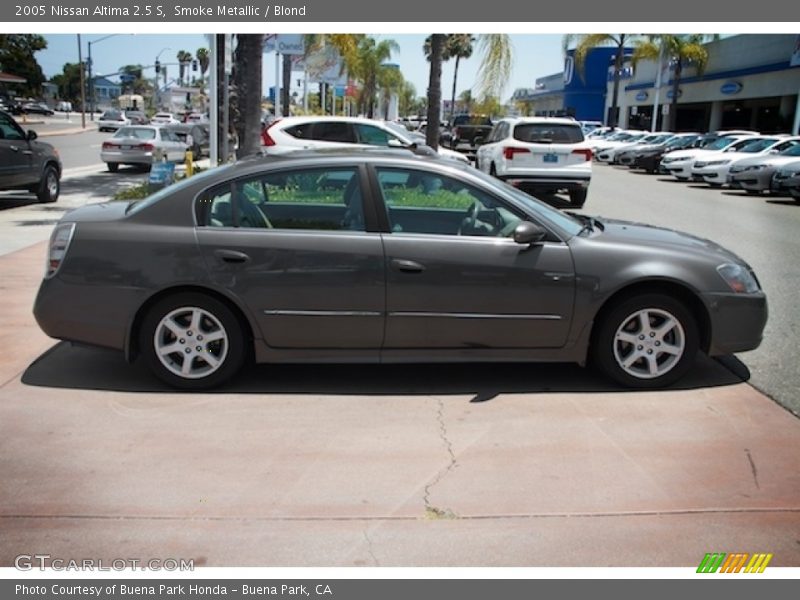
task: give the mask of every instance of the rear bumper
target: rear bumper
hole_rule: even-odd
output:
[[[569,190],[586,189],[590,186],[591,177],[586,177],[575,178],[565,177],[531,176],[508,175],[497,176],[498,178],[513,186],[523,190]]]

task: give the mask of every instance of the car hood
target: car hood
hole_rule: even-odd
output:
[[[690,151],[682,150],[671,151],[665,154],[664,157],[674,160],[684,160],[702,157],[705,157],[710,154],[718,152],[716,150],[700,149],[694,149]]]
[[[766,165],[772,167],[778,167],[789,164],[793,162],[798,162],[800,157],[794,156],[768,155],[757,155],[737,161],[736,166],[740,169],[751,166],[758,165]]]
[[[682,251],[690,255],[695,256],[702,254],[724,261],[731,261],[746,265],[742,259],[729,250],[710,240],[679,231],[641,223],[599,217],[598,219],[604,228],[600,234],[600,238],[605,243],[667,248],[674,251]]]

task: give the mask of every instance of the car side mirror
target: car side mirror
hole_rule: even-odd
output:
[[[387,143],[388,147],[393,148],[410,148],[412,149],[416,147],[416,144],[407,145],[397,139],[389,139]]]
[[[521,244],[532,244],[540,242],[546,237],[547,231],[542,227],[534,223],[527,221],[523,221],[517,225],[513,233],[513,238],[516,243]]]
[[[38,134],[34,131],[32,130],[28,130],[27,133],[27,139],[28,141],[32,141],[38,138]]]
[[[484,144],[485,140],[483,136],[478,136],[474,138],[473,143],[476,147]]]

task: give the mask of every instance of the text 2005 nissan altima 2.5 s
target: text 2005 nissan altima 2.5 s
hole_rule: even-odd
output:
[[[767,301],[751,268],[740,258],[708,240],[646,225],[564,214],[469,166],[429,157],[350,151],[248,159],[200,174],[137,202],[115,202],[86,206],[65,215],[51,236],[46,273],[33,309],[41,328],[55,338],[122,350],[130,360],[140,355],[159,378],[180,389],[205,389],[230,379],[249,358],[261,363],[310,362],[553,361],[593,363],[622,385],[648,388],[671,384],[687,372],[699,350],[715,356],[757,348],[767,317]]]

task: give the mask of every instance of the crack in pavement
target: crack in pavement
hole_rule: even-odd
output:
[[[431,489],[436,485],[451,471],[457,466],[456,458],[452,444],[448,437],[447,429],[444,418],[444,404],[441,398],[435,397],[430,397],[437,402],[437,407],[436,416],[439,427],[439,433],[440,437],[444,443],[449,459],[449,463],[437,473],[435,477],[424,487],[423,498],[426,515],[445,513],[456,515],[448,510],[444,511],[431,505],[430,500]]]
[[[369,536],[366,529],[362,531],[365,540],[367,544],[367,550],[375,566],[380,566],[380,564],[375,554],[374,554],[372,541]]]
[[[751,455],[750,451],[746,447],[745,452],[748,460],[750,464],[751,471],[754,481],[756,488],[760,490],[760,486],[758,480],[756,467]]]

